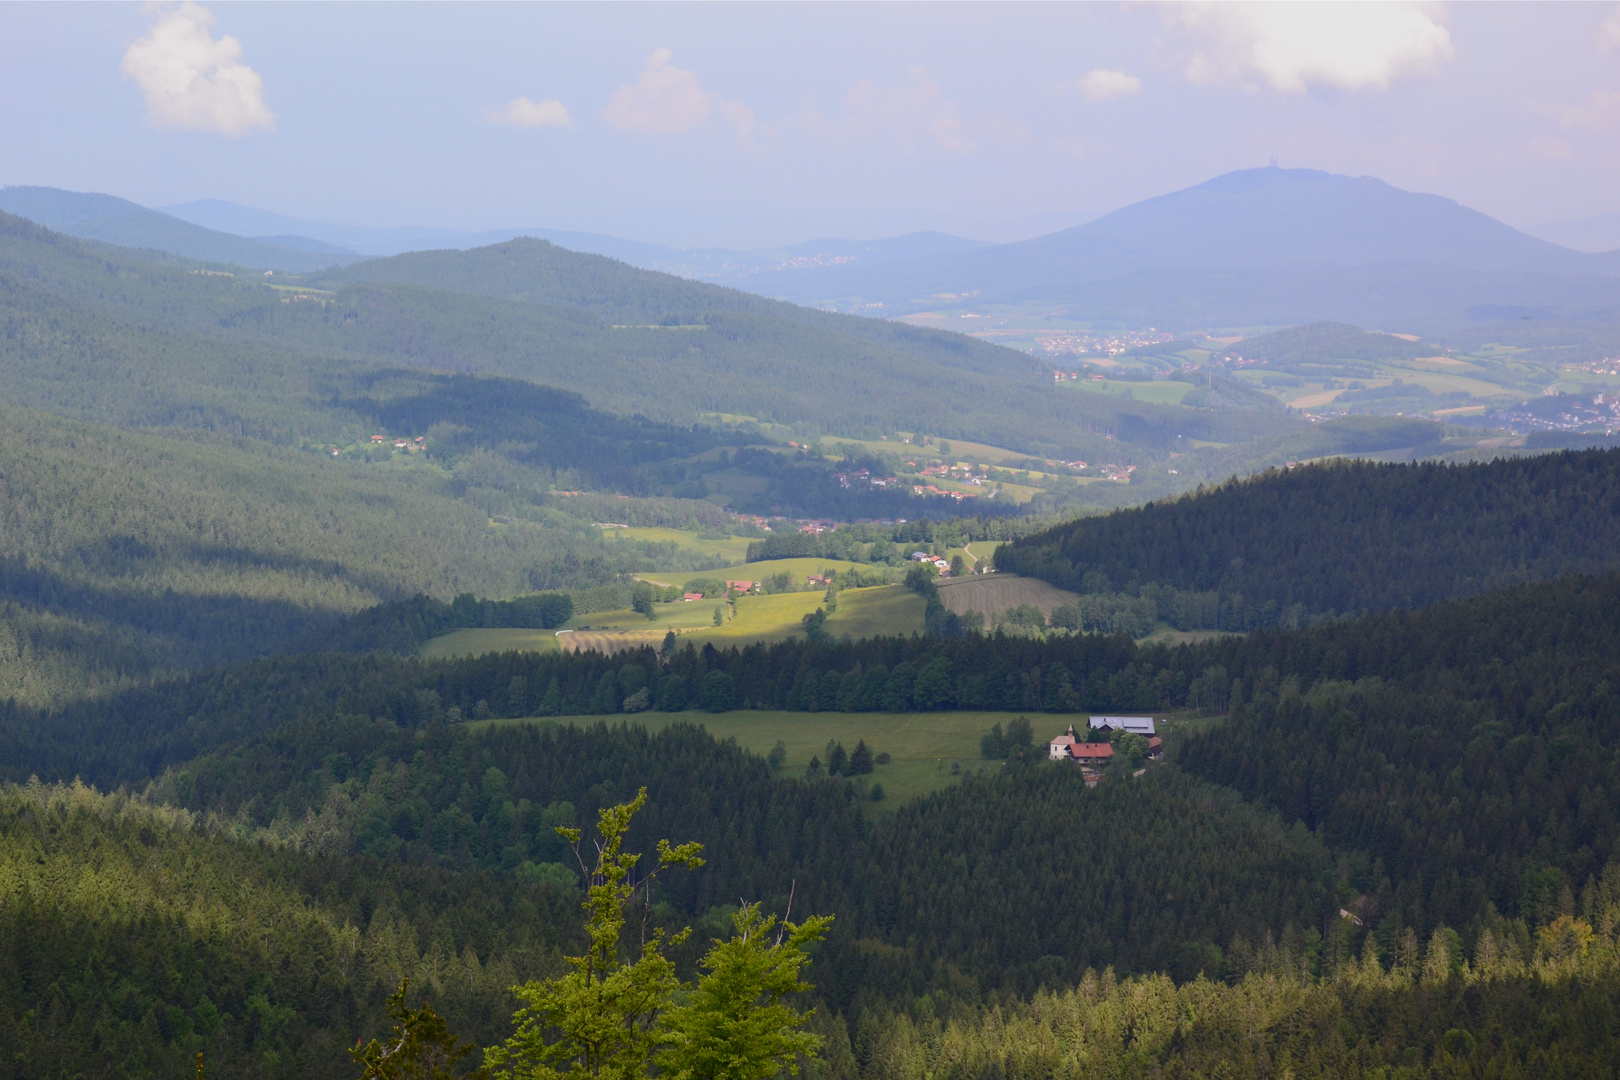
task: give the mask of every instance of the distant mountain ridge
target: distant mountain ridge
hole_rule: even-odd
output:
[[[294,218],[217,199],[206,199],[160,208],[164,213],[214,230],[290,244],[292,237],[260,235],[291,233],[373,257],[385,257],[430,250],[470,250],[522,238],[544,240],[569,250],[614,258],[640,268],[732,285],[811,267],[857,263],[872,265],[994,246],[931,230],[878,240],[818,239],[777,248],[746,251],[718,248],[681,249],[593,233],[537,227],[507,228],[473,231],[414,226],[362,227]]]
[[[460,232],[432,227],[364,228],[301,220],[213,199],[151,211],[112,197],[18,188],[0,190],[0,207],[75,235],[247,266],[311,271],[357,262],[354,251],[377,256],[487,248],[527,237],[648,270],[729,286],[806,306],[887,316],[983,305],[1041,306],[1056,316],[1084,322],[1191,329],[1340,322],[1437,336],[1486,323],[1532,320],[1620,323],[1620,251],[1581,252],[1534,237],[1445,197],[1404,191],[1375,178],[1271,167],[1239,171],[1122,208],[1086,224],[1017,243],[994,245],[928,231],[879,240],[820,239],[770,250],[677,249],[596,234],[537,228]],[[526,294],[528,287],[513,282],[497,295]]]
[[[300,236],[285,236],[257,239],[211,230],[112,195],[70,192],[46,187],[0,187],[0,211],[22,217],[51,229],[79,237],[131,248],[155,250],[203,261],[297,273],[311,271],[358,258],[354,252]]]
[[[1510,309],[1563,317],[1620,318],[1620,251],[1591,255],[1538,239],[1441,196],[1410,193],[1370,177],[1352,178],[1313,170],[1270,168],[1233,172],[1187,189],[1139,202],[1084,225],[1019,243],[886,264],[815,269],[771,281],[782,297],[804,303],[859,300],[893,315],[951,305],[955,297],[972,297],[972,303],[1033,302],[1074,305],[1069,317],[1181,326],[1304,323],[1328,319],[1377,326],[1389,316],[1428,327],[1468,321],[1471,309]],[[1405,278],[1396,289],[1385,288],[1385,278]]]

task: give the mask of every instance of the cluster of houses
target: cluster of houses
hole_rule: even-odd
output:
[[[931,495],[948,497],[959,501],[969,498],[981,497],[977,492],[960,492],[941,489],[931,483],[926,485],[913,485],[913,493],[917,495]],[[990,497],[994,497],[993,491]]]
[[[908,556],[908,560],[933,565],[942,574],[950,573],[950,562],[942,557],[934,555],[925,551],[914,551]]]
[[[397,438],[391,439],[385,435],[374,434],[370,438],[370,443],[374,445],[385,445],[391,442],[393,448],[405,450],[414,452],[423,449],[425,445],[425,437],[417,437],[413,440],[405,438]]]
[[[760,589],[763,583],[757,581],[741,580],[727,580],[725,583],[728,590],[740,595],[750,593]],[[684,602],[700,601],[705,598],[703,592],[685,592],[680,599]]]
[[[1111,740],[1114,733],[1120,731],[1141,736],[1148,740],[1148,757],[1159,761],[1163,756],[1162,740],[1156,735],[1154,720],[1151,716],[1091,716],[1089,720],[1091,736],[1095,741],[1088,741],[1077,736],[1074,725],[1070,724],[1065,734],[1053,738],[1049,745],[1050,760],[1078,762],[1086,774],[1086,783],[1093,784],[1100,780],[1100,770],[1108,764],[1115,752]]]
[[[886,488],[896,483],[897,478],[892,476],[886,477],[874,476],[869,469],[863,467],[848,473],[834,473],[834,479],[838,481],[842,489],[848,489],[854,486],[860,486],[881,489]]]

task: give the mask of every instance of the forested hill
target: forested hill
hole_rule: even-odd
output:
[[[416,252],[325,270],[311,277],[311,283],[331,288],[360,283],[408,284],[588,310],[616,324],[695,325],[721,313],[756,315],[789,320],[901,351],[936,364],[1010,377],[1030,378],[1043,374],[1043,365],[1029,355],[962,335],[913,327],[903,323],[838,314],[632,266],[608,257],[567,250],[542,239],[521,238],[467,251],[451,250]]]
[[[649,651],[621,656],[512,654],[441,663],[370,657],[269,660],[50,713],[4,710],[0,762],[12,777],[90,777],[107,786],[155,783],[151,795],[263,830],[280,842],[507,872],[553,860],[543,810],[589,812],[647,783],[657,827],[684,828],[729,856],[674,894],[695,913],[740,889],[770,891],[797,877],[805,900],[846,920],[844,995],[857,996],[860,970],[920,990],[955,966],[988,983],[1026,987],[1108,962],[1129,970],[1221,968],[1236,939],[1305,931],[1350,904],[1388,961],[1409,929],[1422,940],[1443,927],[1460,933],[1469,948],[1503,917],[1541,926],[1557,917],[1565,894],[1604,870],[1620,838],[1619,731],[1612,687],[1620,683],[1620,575],[1537,584],[1461,602],[1172,649],[1116,639],[899,639],[678,653],[666,668]],[[474,727],[445,719],[585,707],[617,722],[625,689],[656,686],[655,699],[679,709],[665,684],[677,679],[706,699],[708,684],[729,683],[739,704],[831,684],[830,709],[862,708],[863,684],[879,673],[879,706],[893,710],[1025,705],[1044,739],[1066,720],[1036,710],[1164,711],[1186,700],[1233,716],[1187,741],[1176,769],[1154,771],[1138,786],[1123,772],[1089,793],[1078,775],[1033,763],[900,809],[889,823],[867,832],[842,783],[771,780],[766,764],[679,724],[658,735],[623,727]],[[1338,945],[1340,961],[1363,950],[1359,933]],[[864,936],[907,951],[855,948]],[[1212,785],[1228,785],[1251,800],[1247,806]]]
[[[499,1030],[498,990],[550,960],[574,881],[551,831],[648,787],[651,801],[631,840],[636,851],[662,836],[705,843],[708,866],[667,880],[656,917],[714,935],[736,895],[836,916],[812,974],[833,1033],[854,1043],[818,1077],[893,1080],[909,1075],[869,1054],[950,1011],[987,1046],[1011,1037],[986,1018],[1057,1006],[1049,995],[1021,1005],[1015,995],[1083,986],[1069,1022],[1104,1022],[1125,973],[1139,972],[1128,993],[1188,1011],[1173,1049],[1157,1035],[1097,1035],[1165,1055],[1218,1052],[1220,1033],[1198,1028],[1224,1001],[1251,1005],[1249,1038],[1279,1038],[1307,1019],[1357,1060],[1469,1059],[1476,1044],[1591,1046],[1613,1037],[1606,1023],[1586,1024],[1612,1002],[1619,884],[1620,574],[1539,583],[1454,603],[1168,649],[1119,638],[908,638],[675,654],[497,656],[443,663],[376,657],[275,659],[47,714],[5,708],[0,752],[7,772],[116,779],[194,817],[35,786],[0,793],[8,903],[0,903],[0,1042],[16,1062],[84,1064],[106,1048],[169,1068],[181,1050],[286,1055],[309,1075],[338,1075],[315,1057],[374,1029],[379,984],[416,971],[457,1026],[484,1040]],[[1017,757],[1000,770],[870,820],[843,779],[772,775],[770,764],[685,723],[654,733],[619,720],[622,690],[671,680],[730,681],[743,697],[832,681],[834,709],[882,670],[885,693],[946,693],[943,708],[989,690],[1026,694],[1041,737],[1058,726],[1070,692],[1109,709],[1162,711],[1180,693],[1229,718],[1171,731],[1174,760],[1139,777],[1115,768],[1093,789],[1069,766]],[[449,710],[515,711],[580,689],[611,724],[462,725]],[[26,1010],[53,1018],[47,1031],[103,1033],[79,1044],[45,1038]],[[98,976],[99,964],[132,965],[123,982]],[[335,1036],[328,1015],[359,1029]]]
[[[463,592],[495,597],[602,582],[636,564],[600,542],[596,529],[557,513],[544,516],[548,527],[491,527],[488,506],[457,497],[450,480],[429,467],[386,467],[209,435],[180,440],[92,425],[0,404],[0,696],[39,704],[205,664],[240,661],[291,645],[359,610],[422,593],[446,601]]]
[[[1091,594],[1155,585],[1190,593],[1220,594],[1223,604],[1237,610],[1301,611],[1310,616],[1420,606],[1514,584],[1611,567],[1620,562],[1620,451],[1588,451],[1513,458],[1463,466],[1336,461],[1280,470],[1148,506],[1068,523],[999,548],[997,567]]]
[[[1065,458],[1133,446],[1152,456],[1183,437],[1236,443],[1298,426],[1277,412],[1155,406],[1115,397],[1058,393],[1022,355],[951,335],[800,309],[533,243],[563,283],[530,300],[508,298],[512,288],[468,292],[437,284],[438,271],[400,275],[429,281],[365,282],[318,289],[299,279],[271,279],[157,264],[0,215],[0,315],[13,330],[0,341],[0,363],[11,378],[0,387],[12,400],[90,419],[143,423],[224,423],[254,434],[321,436],[334,420],[317,408],[324,380],[342,395],[368,370],[414,368],[516,377],[584,395],[591,407],[688,425],[708,413],[742,415],[822,433],[870,436],[892,431],[921,431]],[[106,375],[145,367],[132,407],[110,399]],[[442,256],[479,267],[500,257],[498,248]]]

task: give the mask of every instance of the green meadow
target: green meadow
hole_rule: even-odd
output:
[[[744,556],[739,555],[737,562],[730,566],[703,572],[679,571],[671,573],[652,572],[638,575],[644,580],[662,585],[683,585],[688,581],[703,579],[764,581],[773,575],[784,572],[788,573],[796,585],[803,585],[811,575],[823,575],[827,570],[838,574],[850,569],[869,575],[886,568],[836,559],[814,557],[779,559],[749,563],[742,561]],[[748,541],[742,540],[745,549]]]
[[[802,618],[825,606],[823,591],[738,596],[735,616],[725,609],[721,626],[713,625],[714,609],[726,603],[717,599],[655,605],[655,620],[629,609],[577,616],[562,630],[504,629],[457,630],[432,639],[420,646],[420,655],[430,658],[477,655],[489,652],[599,649],[609,652],[646,645],[657,648],[666,633],[674,630],[681,643],[700,648],[711,642],[718,648],[779,641],[804,633]],[[861,638],[922,632],[926,605],[922,597],[898,584],[840,591],[837,610],[830,613],[824,628],[833,637]]]
[[[1184,397],[1197,387],[1191,384],[1174,380],[1157,380],[1149,382],[1082,379],[1067,382],[1062,385],[1090,392],[1128,396],[1135,400],[1155,404],[1179,405]]]
[[[611,542],[616,536],[628,540],[647,542],[674,543],[683,550],[725,560],[729,564],[740,564],[745,560],[747,547],[751,540],[746,537],[730,537],[720,538],[706,537],[688,530],[652,527],[611,527],[602,529],[603,538]]]
[[[623,721],[659,730],[675,722],[699,723],[719,739],[735,739],[738,745],[764,757],[780,742],[787,748],[782,775],[801,776],[814,756],[825,762],[828,741],[840,742],[848,753],[863,739],[874,754],[888,753],[891,759],[863,778],[864,791],[881,784],[885,799],[867,806],[876,811],[948,786],[970,772],[999,769],[1002,763],[980,758],[980,738],[999,722],[1004,729],[1020,712],[860,713],[739,710],[720,714],[644,712],[632,716],[501,719],[477,722],[468,727],[550,722],[583,724]],[[1037,745],[1061,733],[1073,722],[1085,723],[1082,717],[1041,713],[1031,715]]]
[[[555,630],[529,629],[459,629],[429,640],[419,647],[419,654],[426,659],[442,659],[481,655],[486,653],[511,651],[536,652],[555,651],[559,648]]]

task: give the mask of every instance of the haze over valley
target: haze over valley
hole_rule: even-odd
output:
[[[0,1075],[818,1080],[1598,1075],[1620,1048],[1620,233],[1619,10],[1611,5],[288,6],[0,7],[0,735]]]

